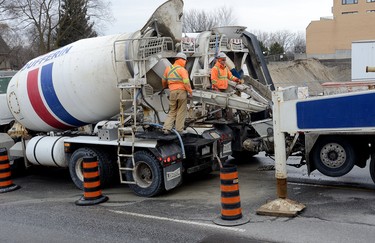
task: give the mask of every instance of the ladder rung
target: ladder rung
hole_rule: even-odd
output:
[[[118,154],[119,157],[133,157],[133,154]]]
[[[121,183],[126,184],[136,184],[136,182],[134,181],[121,181]]]
[[[134,168],[124,167],[123,167],[118,168],[122,171],[134,171]]]
[[[119,127],[118,130],[125,131],[133,131],[133,128],[131,127]]]

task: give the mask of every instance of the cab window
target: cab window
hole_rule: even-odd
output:
[[[11,79],[11,77],[0,77],[0,94],[5,94],[7,90],[8,85]]]

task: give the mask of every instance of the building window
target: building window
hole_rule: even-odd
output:
[[[375,2],[375,0],[367,0],[367,3],[374,2]]]
[[[344,5],[349,4],[357,4],[358,2],[358,0],[342,0],[342,4]]]
[[[342,12],[343,15],[352,14],[358,14],[358,11],[351,11],[347,12]]]
[[[368,10],[365,12],[370,13],[375,13],[375,10]]]

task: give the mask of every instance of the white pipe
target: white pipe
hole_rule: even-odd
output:
[[[275,175],[277,179],[286,179],[287,177],[286,162],[286,152],[285,135],[281,130],[280,122],[281,120],[280,107],[280,103],[283,102],[283,92],[279,90],[277,91],[272,92],[273,110],[273,117],[274,133],[275,167]]]

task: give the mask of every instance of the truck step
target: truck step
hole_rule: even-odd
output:
[[[123,184],[132,184],[136,185],[136,183],[133,179],[132,181],[128,180],[127,179],[125,175],[122,171],[124,171],[123,168],[120,168],[120,183]]]
[[[134,181],[121,181],[122,184],[136,184],[136,182]]]

